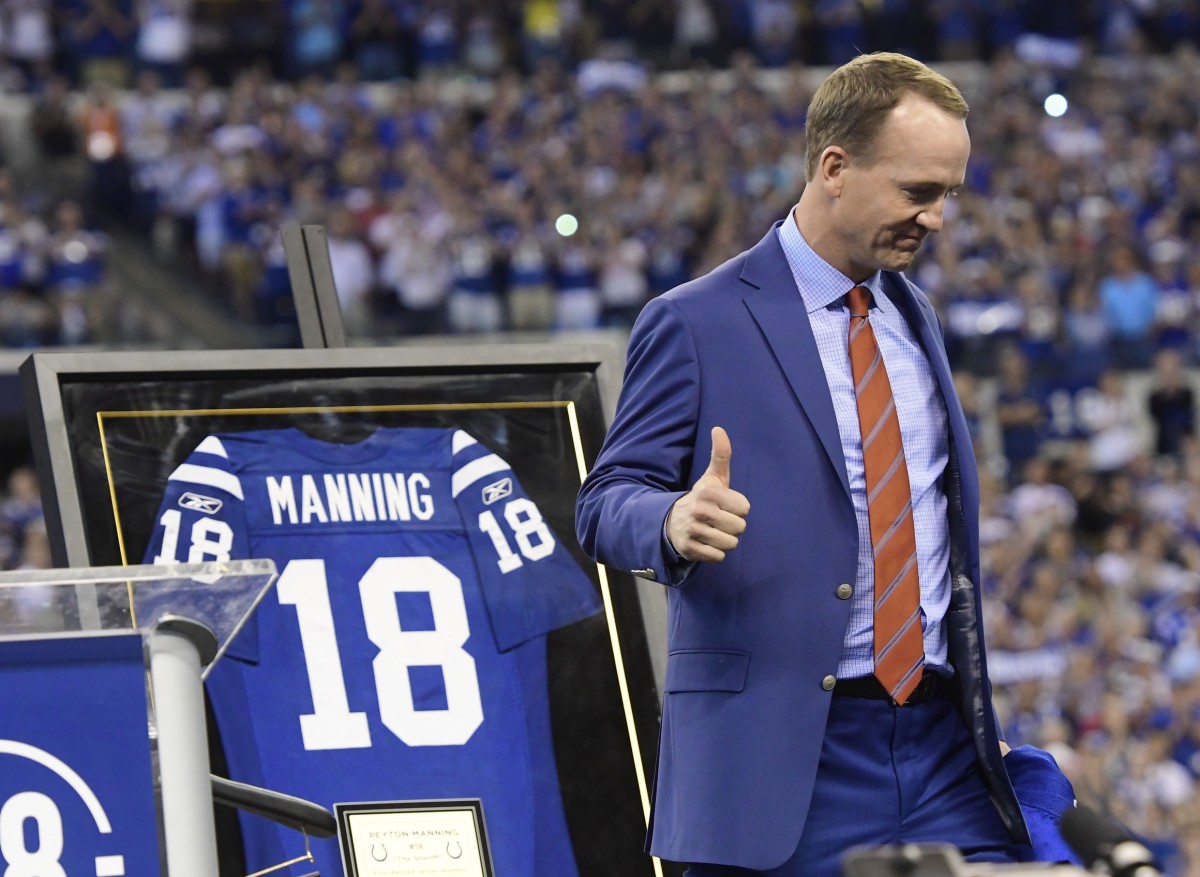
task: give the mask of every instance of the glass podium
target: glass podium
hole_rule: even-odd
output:
[[[241,630],[277,576],[271,560],[240,560],[218,563],[19,571],[0,573],[0,852],[8,873],[58,877],[93,874],[102,877],[167,873],[172,877],[216,877],[218,869],[202,678]]]

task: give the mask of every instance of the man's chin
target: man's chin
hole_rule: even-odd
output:
[[[916,251],[909,252],[905,251],[894,250],[889,253],[884,261],[884,269],[892,271],[902,271],[910,267],[916,255]]]

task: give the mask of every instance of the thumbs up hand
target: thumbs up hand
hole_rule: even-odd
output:
[[[689,492],[676,501],[668,515],[666,525],[667,538],[678,554],[688,561],[719,562],[738,545],[738,538],[746,528],[745,518],[750,508],[747,498],[730,487],[731,442],[723,427],[714,427],[712,431],[712,453],[708,467]]]

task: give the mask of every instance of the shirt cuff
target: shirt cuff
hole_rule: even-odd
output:
[[[663,520],[661,539],[663,546],[663,557],[665,562],[670,584],[675,585],[681,584],[696,566],[697,562],[687,560],[676,551],[667,535],[667,518]]]

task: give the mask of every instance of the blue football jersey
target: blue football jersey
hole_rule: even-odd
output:
[[[291,428],[211,435],[171,474],[146,557],[148,563],[197,562],[248,557],[274,559],[280,578],[206,682],[233,778],[322,803],[481,798],[496,871],[502,877],[573,877],[577,871],[563,813],[550,731],[545,642],[547,632],[595,614],[600,607],[595,587],[549,527],[504,460],[461,429],[382,428],[355,444],[330,443]],[[242,814],[248,865],[252,871],[301,854],[302,836],[259,817]],[[312,843],[322,876],[343,873],[335,840]]]

